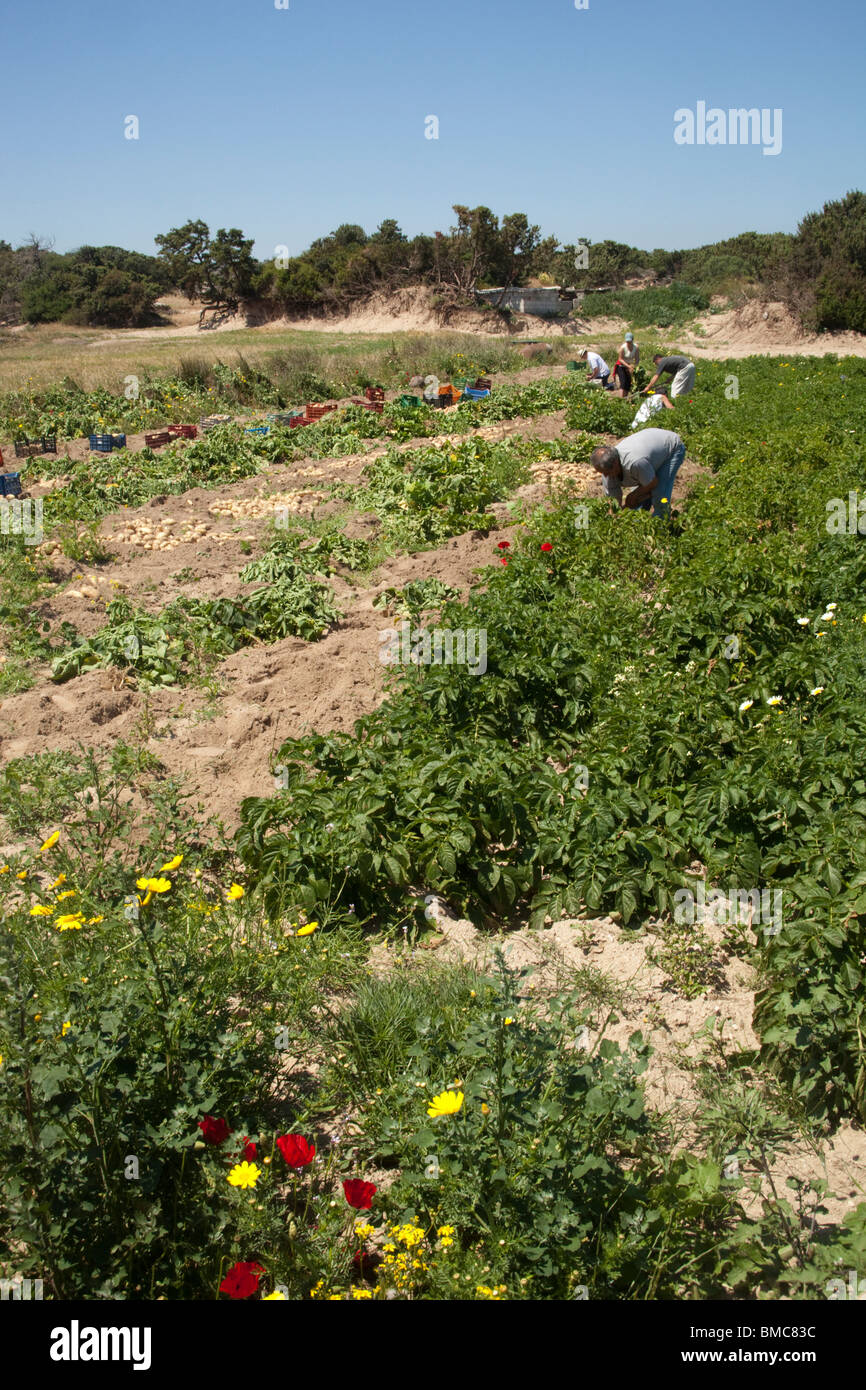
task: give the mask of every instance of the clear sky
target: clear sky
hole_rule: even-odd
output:
[[[453,203],[486,204],[499,214],[521,211],[562,242],[611,238],[650,249],[690,247],[748,230],[792,232],[803,214],[866,183],[866,108],[862,99],[866,30],[866,0],[701,0],[655,5],[642,0],[594,0],[578,11],[574,0],[415,0],[289,0],[285,10],[263,0],[2,0],[3,80],[0,90],[0,237],[17,245],[31,232],[53,239],[61,252],[88,242],[154,252],[153,235],[192,218],[245,231],[263,260],[284,244],[292,255],[345,221],[373,230],[384,217],[395,217],[408,235],[449,228]],[[782,109],[782,151],[767,157],[760,146],[675,145],[674,111],[708,106]],[[127,116],[139,118],[139,139],[124,138]],[[425,139],[426,117],[438,117],[439,139]]]

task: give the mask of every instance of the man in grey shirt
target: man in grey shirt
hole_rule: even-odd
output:
[[[602,475],[604,493],[629,509],[652,509],[653,516],[669,516],[670,500],[676,475],[685,457],[685,445],[677,433],[650,427],[625,438],[614,447],[600,446],[593,451],[590,461],[595,471]],[[623,483],[632,488],[623,501]]]
[[[670,375],[673,379],[670,391],[671,398],[686,394],[693,390],[696,376],[696,369],[694,363],[684,356],[680,355],[663,356],[655,355],[653,359],[656,366],[656,373],[645,389],[644,393],[648,393],[662,375]]]

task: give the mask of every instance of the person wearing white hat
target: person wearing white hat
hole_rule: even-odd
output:
[[[603,388],[607,389],[610,375],[610,368],[603,358],[597,353],[582,347],[578,355],[580,359],[587,362],[588,367],[587,380],[591,382],[599,382]]]

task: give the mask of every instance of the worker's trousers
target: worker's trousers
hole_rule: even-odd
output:
[[[674,451],[670,457],[659,469],[657,475],[657,484],[651,496],[652,514],[657,517],[669,515],[671,498],[675,480],[680,467],[684,460],[686,451],[685,444],[681,444]]]

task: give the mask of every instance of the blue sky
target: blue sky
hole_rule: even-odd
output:
[[[520,210],[562,242],[608,237],[645,247],[685,248],[746,230],[794,230],[802,214],[865,184],[866,115],[861,97],[866,25],[864,0],[693,0],[693,4],[649,4],[644,0],[593,0],[581,11],[572,0],[483,0],[408,5],[401,0],[292,0],[280,11],[272,0],[49,0],[14,6],[7,0],[3,27],[5,59],[0,120],[0,236],[16,245],[31,231],[54,239],[57,251],[89,244],[115,244],[153,253],[153,235],[198,216],[215,228],[240,225],[264,260],[285,244],[293,255],[343,222],[359,222],[370,232],[384,217],[395,217],[409,236],[451,226],[453,203],[486,204],[499,214]],[[719,107],[782,108],[783,151],[771,158],[758,146],[678,146],[673,141],[674,111],[702,102]],[[124,139],[124,118],[138,116],[139,140]],[[438,117],[439,139],[425,139],[425,117]]]

